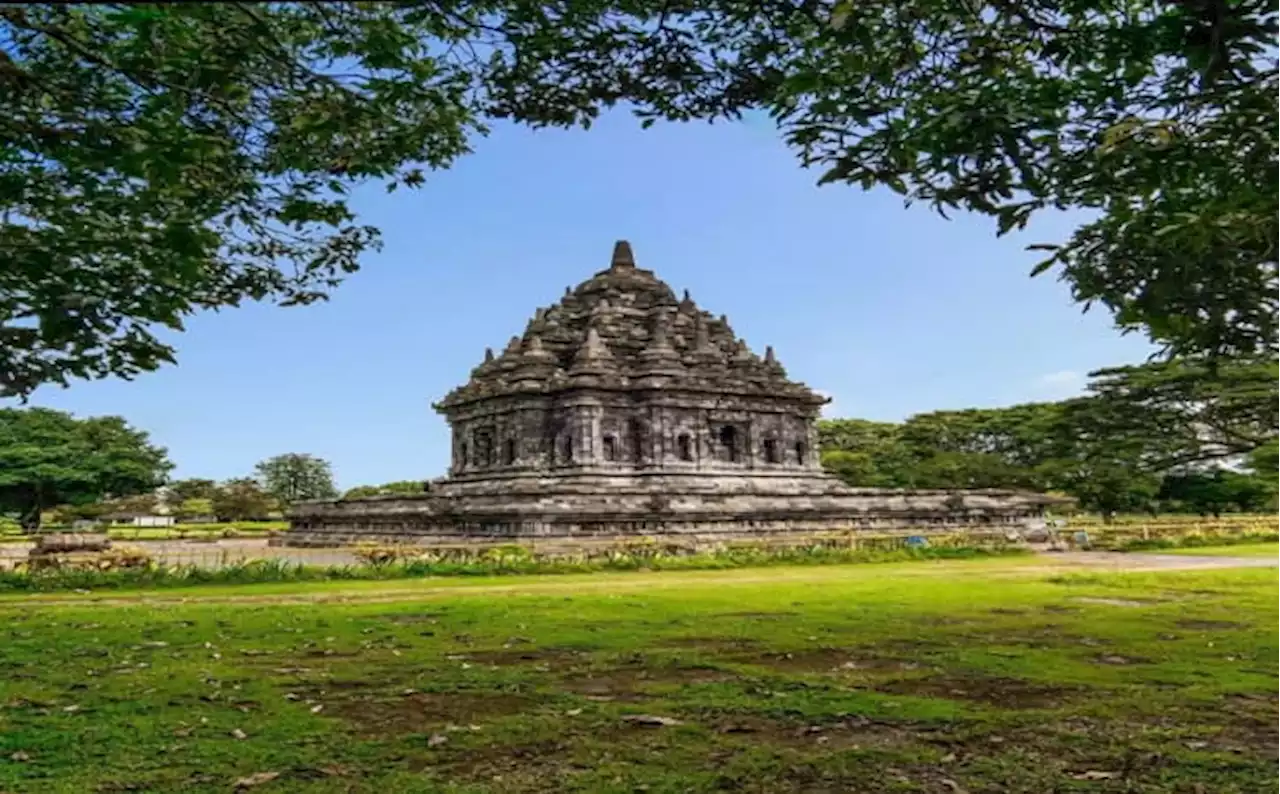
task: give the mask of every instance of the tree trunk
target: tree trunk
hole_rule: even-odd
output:
[[[25,508],[20,515],[19,523],[24,533],[31,534],[38,532],[41,524],[41,507],[37,500]]]

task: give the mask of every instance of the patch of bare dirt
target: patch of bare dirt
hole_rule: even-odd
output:
[[[852,717],[841,721],[816,724],[776,719],[755,715],[736,715],[716,719],[708,725],[715,733],[728,737],[740,737],[751,745],[773,745],[829,751],[836,750],[881,749],[898,748],[919,743],[920,738],[910,725],[871,720],[860,717]]]
[[[999,646],[1038,649],[1057,648],[1080,646],[1097,647],[1111,645],[1110,640],[1082,635],[1066,631],[1061,625],[1047,624],[1040,627],[1013,632],[964,633],[959,639],[961,644],[977,647],[988,647]]]
[[[348,658],[358,656],[360,652],[352,650],[338,650],[330,648],[311,648],[302,651],[302,656],[314,658],[325,657],[333,657]]]
[[[919,638],[897,639],[876,642],[873,647],[878,651],[883,651],[890,655],[903,656],[917,656],[924,653],[940,650],[948,650],[953,647],[954,641],[948,636],[945,640],[939,640]]]
[[[1174,624],[1181,628],[1191,630],[1198,630],[1221,631],[1244,628],[1244,625],[1236,622],[1220,620],[1180,619]]]
[[[547,741],[510,745],[498,744],[481,747],[453,748],[446,743],[432,757],[411,759],[409,766],[414,772],[429,769],[444,772],[448,777],[483,781],[503,791],[520,792],[557,792],[562,790],[561,782],[565,774],[573,771],[570,755],[572,747],[563,741]]]
[[[1148,742],[1163,741],[1175,746],[1177,751],[1229,752],[1243,757],[1260,756],[1274,762],[1277,758],[1277,715],[1274,696],[1260,696],[1258,703],[1263,709],[1258,713],[1239,712],[1228,696],[1225,708],[1200,705],[1145,716],[1105,719],[1076,716],[1010,730],[1005,736],[1010,744],[1047,751],[1054,750],[1060,755],[1068,747],[1076,747],[1078,752],[1088,752],[1088,746],[1063,744],[1063,736],[1090,736],[1098,747],[1123,746],[1137,740]]]
[[[1255,694],[1243,693],[1227,696],[1225,701],[1230,717],[1220,721],[1222,728],[1218,739],[1230,749],[1237,751],[1255,752],[1265,750],[1267,758],[1276,760],[1280,743],[1280,732],[1277,727],[1280,722],[1280,700],[1275,692],[1268,694]]]
[[[330,690],[347,691],[362,691],[370,689],[370,683],[360,679],[333,679],[331,678],[325,681],[323,685],[326,691]]]
[[[944,615],[929,615],[916,618],[915,622],[928,626],[948,626],[971,625],[973,621],[967,619]]]
[[[1123,607],[1137,607],[1150,606],[1161,602],[1155,600],[1139,600],[1115,598],[1103,597],[1094,597],[1083,596],[1072,599],[1075,601],[1084,603]]]
[[[438,619],[444,616],[444,612],[432,611],[424,612],[402,613],[389,614],[380,616],[380,619],[392,623],[410,625],[428,623],[437,623]]]
[[[1021,679],[981,676],[935,675],[926,677],[898,679],[877,685],[876,690],[884,693],[920,697],[960,700],[1011,709],[1034,709],[1055,707],[1086,692],[1083,688],[1044,684]]]
[[[857,671],[906,671],[918,669],[923,665],[914,661],[888,656],[861,654],[848,649],[832,648],[816,648],[785,652],[769,652],[740,657],[736,660],[786,673],[837,673]]]
[[[1096,661],[1102,664],[1121,666],[1137,664],[1148,664],[1153,663],[1151,659],[1143,657],[1131,656],[1124,656],[1116,654],[1105,654],[1095,657]]]
[[[758,648],[760,643],[754,639],[735,637],[696,636],[665,639],[660,641],[659,647],[695,650],[715,655],[723,655]]]
[[[477,664],[499,666],[545,666],[549,667],[566,666],[580,662],[588,656],[589,652],[581,649],[552,647],[542,648],[517,648],[483,651],[468,651],[464,653],[453,655],[453,658]]]
[[[645,666],[571,674],[563,677],[560,686],[563,690],[598,701],[635,701],[643,699],[646,688],[655,685],[687,685],[717,683],[734,679],[731,673],[707,668],[675,666]]]
[[[326,712],[346,720],[360,733],[366,735],[395,735],[424,732],[450,725],[469,725],[483,722],[489,719],[521,713],[535,706],[537,701],[529,697],[515,694],[462,692],[432,693],[412,692],[404,695],[338,699],[322,698]]]

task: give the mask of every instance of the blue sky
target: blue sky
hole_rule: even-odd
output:
[[[436,476],[447,466],[448,430],[429,404],[464,379],[489,345],[499,349],[539,307],[607,265],[614,239],[630,239],[638,261],[711,312],[727,314],[736,331],[759,353],[770,343],[792,376],[835,398],[828,415],[890,420],[929,410],[1055,399],[1078,393],[1089,369],[1139,361],[1151,350],[1140,336],[1121,337],[1104,312],[1081,313],[1055,276],[1027,277],[1037,254],[1022,250],[1027,243],[1059,241],[1073,228],[1070,216],[1042,219],[1021,235],[997,239],[990,220],[963,216],[947,221],[921,207],[905,209],[895,193],[840,186],[816,187],[818,172],[802,170],[768,123],[656,126],[646,131],[620,112],[587,131],[534,131],[505,127],[476,142],[476,152],[414,192],[363,189],[355,204],[363,219],[382,228],[386,245],[324,305],[289,309],[260,305],[194,317],[177,341],[179,365],[128,382],[106,381],[39,390],[31,402],[84,415],[120,414],[168,448],[179,478],[247,476],[256,461],[282,452],[306,452],[330,459],[341,486]]]

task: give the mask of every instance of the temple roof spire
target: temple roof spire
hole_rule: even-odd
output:
[[[611,261],[611,268],[615,269],[632,268],[636,267],[634,257],[630,243],[624,240],[620,240],[615,243]]]
[[[711,346],[709,331],[705,319],[700,315],[695,318],[694,343],[693,343],[695,352],[710,352]]]
[[[584,344],[579,348],[575,357],[575,364],[589,364],[608,361],[612,358],[611,352],[600,336],[598,330],[593,326],[588,328]]]
[[[542,342],[541,336],[537,334],[532,334],[525,342],[523,346],[523,354],[526,359],[533,361],[555,361],[555,356],[546,349]]]
[[[671,318],[667,308],[658,307],[653,313],[648,342],[639,355],[643,365],[643,370],[648,373],[665,372],[678,372],[683,369],[679,354],[672,345],[670,339],[670,328]]]

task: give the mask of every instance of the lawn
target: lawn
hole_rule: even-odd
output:
[[[407,582],[322,583],[0,599],[0,791],[7,792],[486,792],[938,792],[1257,792],[1276,789],[1277,581],[1273,568],[1128,574],[1062,573],[1032,558],[892,564]]]

